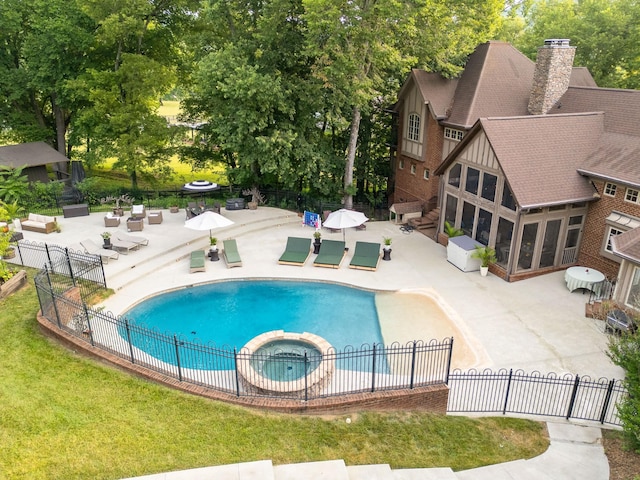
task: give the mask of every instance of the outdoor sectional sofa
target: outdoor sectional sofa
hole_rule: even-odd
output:
[[[54,217],[37,214],[29,213],[27,219],[21,221],[21,225],[23,230],[31,231],[48,234],[56,230],[56,218]]]

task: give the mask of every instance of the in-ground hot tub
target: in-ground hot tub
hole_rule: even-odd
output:
[[[335,356],[329,354],[332,347],[325,339],[310,333],[292,333],[278,330],[265,333],[253,338],[243,348],[238,357],[238,374],[242,386],[247,392],[299,398],[305,398],[305,391],[310,395],[314,395],[322,391],[331,378],[335,369]]]

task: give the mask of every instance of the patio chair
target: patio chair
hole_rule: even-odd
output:
[[[314,266],[333,268],[339,268],[346,252],[345,247],[345,241],[324,240],[321,244],[319,253],[313,263]]]
[[[148,217],[147,215],[148,224],[162,224],[163,220],[163,216],[161,211],[151,211],[153,212],[149,212]]]
[[[117,232],[111,237],[118,240],[136,243],[139,246],[145,246],[149,244],[149,240],[147,238],[134,235],[130,235],[126,233],[122,232]]]
[[[236,239],[223,240],[223,256],[228,268],[237,267],[242,267],[242,261],[237,248]]]
[[[190,273],[198,272],[202,272],[206,271],[205,252],[202,250],[191,251],[190,260]]]
[[[377,270],[380,259],[380,243],[366,242],[357,241],[356,243],[353,257],[349,265],[350,268],[373,271]]]
[[[120,239],[118,238],[111,238],[111,242],[113,249],[121,253],[128,254],[132,250],[137,250],[140,246],[136,243]]]
[[[142,217],[131,217],[127,219],[127,230],[130,231],[142,231],[144,227],[144,222]]]
[[[146,212],[145,207],[142,203],[138,205],[132,205],[131,212],[131,217],[134,218],[145,218],[146,216]]]
[[[110,212],[105,215],[104,219],[104,223],[105,227],[118,227],[120,224],[121,217],[117,216],[114,215]]]
[[[620,309],[615,309],[608,312],[605,323],[605,333],[610,331],[614,333],[619,334],[623,332],[633,332],[636,330],[636,326],[627,314],[627,313]]]
[[[86,239],[82,241],[81,240],[80,244],[86,253],[94,255],[100,255],[104,262],[107,263],[111,259],[118,259],[119,255],[117,251],[103,249],[92,240]]]
[[[281,256],[278,262],[280,264],[303,266],[311,252],[311,238],[288,237],[287,244],[284,252]]]

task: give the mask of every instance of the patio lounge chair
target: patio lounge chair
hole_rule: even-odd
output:
[[[191,251],[190,262],[190,273],[198,272],[202,272],[206,271],[205,252],[202,250]]]
[[[116,232],[112,237],[118,240],[136,243],[139,246],[145,246],[149,244],[149,240],[147,238],[134,235],[130,235],[126,233],[120,232]]]
[[[119,216],[115,216],[110,212],[105,215],[104,220],[105,227],[117,227],[121,224],[120,223],[121,218]]]
[[[353,257],[349,265],[350,268],[373,271],[377,270],[380,259],[380,249],[381,245],[379,243],[365,242],[358,241],[356,243]]]
[[[126,254],[128,254],[130,250],[135,250],[139,248],[139,246],[137,243],[119,239],[120,238],[112,238],[111,243],[114,249],[119,252]]]
[[[82,241],[81,240],[80,244],[87,254],[100,255],[106,264],[111,259],[118,259],[119,255],[117,251],[103,249],[92,240],[86,239]]]
[[[311,252],[311,238],[288,237],[287,244],[285,250],[277,263],[290,265],[303,266]]]
[[[317,266],[331,268],[339,268],[346,252],[345,249],[345,241],[324,240],[321,244],[319,253],[312,265]]]
[[[235,267],[242,267],[242,261],[237,248],[236,239],[223,240],[223,256],[228,268]]]

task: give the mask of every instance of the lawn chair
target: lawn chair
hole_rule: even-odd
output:
[[[118,240],[136,243],[139,246],[145,246],[149,244],[149,240],[147,238],[134,235],[130,235],[126,233],[120,232],[116,232],[113,237]]]
[[[289,265],[303,266],[311,252],[311,238],[288,237],[287,244],[284,252],[277,263]]]
[[[237,267],[242,267],[242,261],[237,248],[236,239],[223,240],[223,256],[228,268]]]
[[[331,268],[339,268],[346,252],[345,247],[345,241],[324,240],[321,244],[319,253],[312,265],[317,266]]]
[[[111,238],[111,243],[114,249],[121,253],[128,254],[129,251],[136,250],[140,247],[137,243],[119,239],[120,238]]]
[[[356,244],[353,257],[349,265],[350,268],[373,271],[377,270],[380,259],[380,251],[381,243],[364,242],[358,241]]]
[[[206,271],[205,252],[202,250],[191,251],[190,260],[190,273],[198,272],[202,272]]]
[[[82,240],[80,243],[86,254],[100,255],[104,262],[107,263],[111,259],[118,259],[120,254],[116,251],[103,249],[93,241],[89,239]]]

